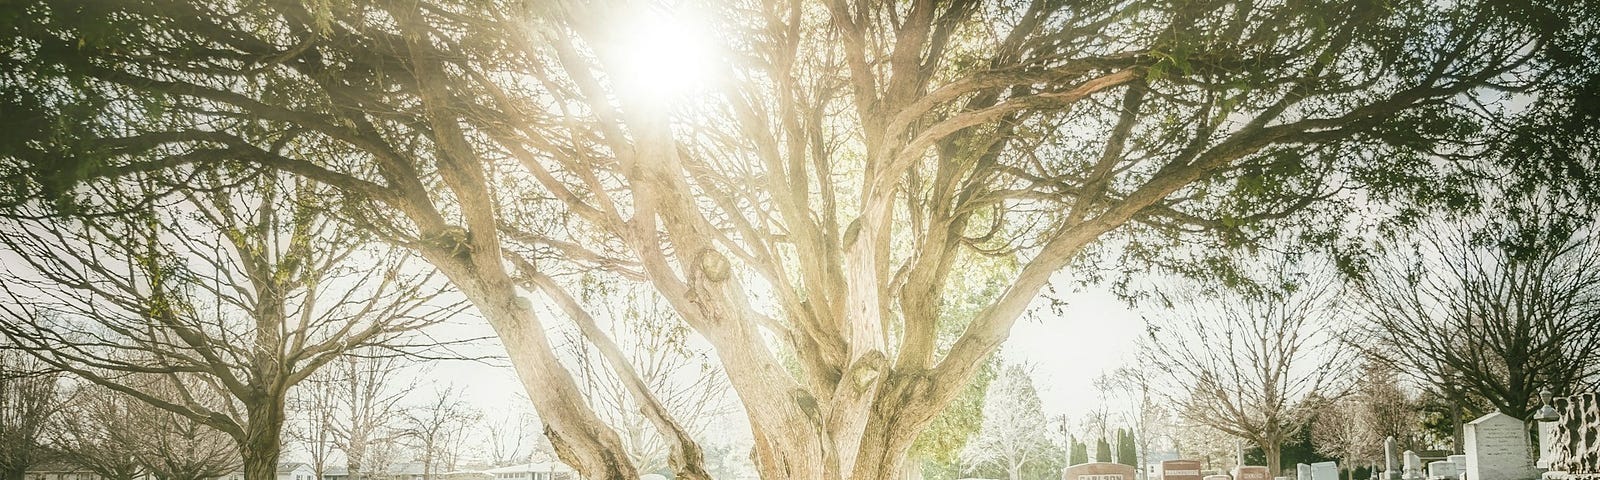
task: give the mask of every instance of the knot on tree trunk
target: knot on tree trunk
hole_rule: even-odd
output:
[[[445,253],[449,256],[457,258],[463,258],[472,253],[473,249],[471,242],[471,234],[465,227],[450,225],[422,238],[424,244],[428,247]]]
[[[864,354],[851,365],[849,379],[858,393],[870,387],[881,375],[887,360],[883,353],[875,349]]]
[[[719,283],[728,280],[731,275],[731,263],[724,255],[712,248],[705,248],[700,251],[696,259],[696,264],[703,277],[710,281]]]

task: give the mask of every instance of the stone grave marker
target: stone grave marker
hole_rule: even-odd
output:
[[[1200,472],[1201,468],[1201,462],[1197,460],[1170,460],[1161,462],[1161,480],[1204,480]]]
[[[1262,466],[1240,466],[1235,469],[1234,480],[1268,480],[1272,478],[1268,467]]]
[[[1310,466],[1312,473],[1312,480],[1341,480],[1339,474],[1339,470],[1336,463],[1331,461],[1327,462],[1320,462],[1311,464]]]
[[[1458,454],[1459,455],[1451,455],[1447,457],[1448,461],[1456,464],[1456,469],[1459,473],[1464,474],[1466,470],[1466,456]]]
[[[1408,450],[1402,453],[1404,461],[1402,476],[1403,480],[1418,480],[1423,478],[1424,473],[1420,458],[1414,451]]]
[[[1106,462],[1094,462],[1070,466],[1063,470],[1062,480],[1136,480],[1136,468],[1128,465]]]
[[[1549,469],[1554,455],[1556,442],[1556,437],[1558,426],[1557,422],[1538,422],[1538,448],[1539,454],[1535,464],[1536,467],[1542,469]]]
[[[1218,475],[1210,475],[1203,477],[1203,480],[1233,480],[1227,475],[1216,474]]]
[[[1467,476],[1468,480],[1522,480],[1539,478],[1539,474],[1533,468],[1527,438],[1522,421],[1499,412],[1493,412],[1464,425],[1464,445],[1466,453]]]
[[[1431,480],[1459,480],[1459,476],[1460,472],[1456,469],[1455,463],[1448,461],[1435,461],[1429,463],[1427,467],[1427,477]]]
[[[1297,480],[1312,480],[1312,470],[1310,466],[1311,465],[1303,464],[1296,464]]]
[[[1381,478],[1384,480],[1400,480],[1400,466],[1394,436],[1385,437],[1385,459],[1384,472]]]

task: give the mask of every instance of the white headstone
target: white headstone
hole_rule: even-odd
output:
[[[1312,472],[1312,480],[1340,480],[1339,470],[1335,462],[1324,462],[1314,463],[1310,465]]]
[[[1384,446],[1385,450],[1385,459],[1384,472],[1381,478],[1384,480],[1400,480],[1400,469],[1399,458],[1397,452],[1395,439],[1392,435],[1385,438]]]
[[[1403,467],[1402,478],[1406,480],[1417,480],[1423,478],[1424,473],[1420,458],[1414,451],[1408,450],[1403,452]]]
[[[1220,474],[1215,475],[1210,475],[1203,477],[1203,480],[1232,480],[1231,476]]]
[[[1456,464],[1458,472],[1464,473],[1466,470],[1466,455],[1456,454],[1458,455],[1451,455],[1447,457],[1449,461]]]
[[[1303,464],[1297,464],[1297,480],[1312,480],[1312,471],[1310,466],[1302,463]]]
[[[1468,423],[1463,427],[1467,478],[1471,480],[1519,480],[1536,479],[1540,476],[1533,468],[1525,427],[1522,421],[1499,412],[1494,412]]]
[[[1555,450],[1555,440],[1557,425],[1555,422],[1538,422],[1539,444],[1538,443],[1539,456],[1535,463],[1535,467],[1549,470]]]
[[[1454,463],[1447,461],[1435,461],[1429,463],[1427,467],[1427,475],[1430,480],[1459,480],[1459,474]]]

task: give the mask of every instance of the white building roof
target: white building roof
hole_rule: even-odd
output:
[[[491,469],[484,472],[489,474],[500,475],[516,473],[537,472],[551,473],[562,472],[568,472],[575,473],[574,468],[559,462],[538,462]]]

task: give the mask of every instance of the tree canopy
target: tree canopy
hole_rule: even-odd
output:
[[[1588,4],[1421,0],[980,2],[716,1],[678,3],[455,1],[258,2],[27,0],[0,13],[0,154],[8,204],[42,200],[62,213],[95,214],[94,193],[158,175],[181,178],[219,167],[292,174],[328,187],[332,213],[381,239],[417,250],[472,302],[500,335],[559,455],[589,478],[637,478],[619,438],[580,397],[571,373],[559,361],[529,291],[559,298],[578,272],[597,270],[647,284],[714,348],[749,415],[759,469],[766,478],[895,479],[916,436],[962,392],[1058,273],[1091,280],[1099,271],[1083,267],[1108,237],[1122,239],[1127,265],[1155,265],[1205,275],[1226,275],[1217,253],[1174,258],[1167,247],[1196,240],[1245,245],[1291,223],[1324,240],[1340,236],[1345,222],[1307,222],[1311,212],[1338,212],[1357,196],[1460,204],[1478,166],[1462,158],[1541,118],[1577,129],[1572,108],[1594,84],[1581,60],[1594,44]],[[710,38],[705,80],[670,96],[639,91],[662,71],[634,71],[628,24],[642,13],[655,20],[691,17]],[[706,478],[698,445],[647,388],[628,392],[669,445],[668,463],[681,478]],[[1564,156],[1527,167],[1561,179],[1588,157]],[[1539,108],[1523,111],[1500,106],[1531,95]],[[625,383],[637,378],[623,361],[610,361]],[[585,331],[585,338],[605,350],[605,333]]]

